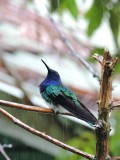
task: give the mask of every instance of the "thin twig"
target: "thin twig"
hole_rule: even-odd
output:
[[[13,116],[9,113],[3,109],[1,107],[0,109],[0,113],[4,115],[6,117],[11,121],[15,123],[15,124],[28,131],[34,134],[34,135],[38,135],[37,136],[42,138],[62,148],[69,151],[81,156],[91,160],[95,157],[94,156],[85,152],[79,150],[75,148],[61,142],[56,139],[53,138],[49,136],[42,132],[38,131],[22,122],[20,120]]]
[[[95,55],[91,56],[95,59],[102,65],[103,58],[104,57],[96,53],[93,54]]]
[[[18,73],[15,68],[16,67],[12,67],[7,64],[4,59],[3,55],[0,55],[1,60],[2,58],[2,63],[4,67],[5,67],[9,74],[16,78],[16,82],[18,87],[24,92],[24,98],[27,102],[28,103],[32,105],[32,103],[29,97],[29,95],[26,91],[22,85],[23,81],[22,78]]]
[[[57,115],[55,114],[59,115],[58,114],[62,115],[73,116],[73,117],[75,116],[70,113],[66,112],[61,112],[63,113],[59,112],[55,113],[54,110],[50,109],[51,108],[46,108],[34,106],[21,104],[7,101],[1,100],[0,99],[0,104],[1,108],[3,106],[14,108],[25,110],[33,111],[38,112],[50,114]]]
[[[11,160],[8,156],[4,149],[4,148],[0,143],[0,152],[3,156],[5,159],[6,160]]]
[[[57,31],[62,41],[67,47],[70,51],[72,56],[75,57],[80,60],[81,63],[92,73],[93,77],[97,78],[98,80],[99,81],[100,81],[100,77],[96,74],[94,70],[89,63],[82,58],[74,48],[68,39],[64,36],[59,28],[53,19],[53,17],[52,19],[49,15],[49,17],[51,21],[51,22]]]
[[[117,102],[113,102],[110,107],[110,110],[114,110],[116,108],[120,107],[120,101],[115,101]]]

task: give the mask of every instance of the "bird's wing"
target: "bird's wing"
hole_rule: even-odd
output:
[[[70,112],[77,117],[77,118],[87,122],[92,125],[94,125],[98,123],[98,121],[90,111],[79,101],[77,97],[71,90],[66,87],[62,86],[54,86],[50,85],[52,86],[47,87],[46,92],[48,96],[49,99],[53,102],[54,102],[55,105],[60,105]]]
[[[60,105],[70,112],[77,117],[77,118],[87,122],[92,125],[94,125],[98,123],[98,121],[92,113],[78,100],[74,93],[72,94],[70,91],[71,96],[67,96],[63,93],[65,92],[60,91],[58,95],[56,96],[54,100],[56,104],[59,104]]]

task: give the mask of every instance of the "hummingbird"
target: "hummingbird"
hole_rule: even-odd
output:
[[[98,121],[92,113],[80,102],[75,93],[68,88],[69,87],[64,86],[61,80],[61,78],[58,72],[52,69],[41,59],[41,60],[47,68],[48,72],[46,77],[39,86],[40,91],[41,95],[46,102],[50,104],[50,105],[54,111],[60,106],[64,108],[74,115],[76,117],[81,120],[85,121],[86,122],[90,125],[92,126],[96,126],[98,125]]]

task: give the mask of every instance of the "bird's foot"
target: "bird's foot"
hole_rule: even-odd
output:
[[[59,107],[52,107],[52,111],[53,110],[55,114],[59,114]]]
[[[105,160],[110,160],[111,158],[108,154]]]
[[[95,123],[94,127],[97,129],[102,127],[102,123],[103,123],[100,119],[96,125]]]

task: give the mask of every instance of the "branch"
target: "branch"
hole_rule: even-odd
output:
[[[78,59],[79,59],[80,62],[92,73],[93,77],[97,78],[98,80],[99,81],[100,81],[100,77],[96,74],[94,70],[89,63],[82,58],[76,51],[68,39],[63,35],[61,31],[58,27],[54,20],[49,16],[49,17],[51,21],[51,22],[57,31],[62,41],[67,47],[70,51],[72,56]]]
[[[65,144],[59,141],[58,140],[51,137],[42,132],[38,131],[31,127],[27,125],[18,119],[16,118],[6,111],[4,109],[0,108],[0,113],[2,114],[15,124],[28,131],[29,132],[31,132],[33,134],[46,140],[64,149],[74,153],[90,160],[91,160],[95,157],[94,156],[85,152],[79,151],[81,150],[75,149],[75,148]]]
[[[6,160],[10,160],[10,159],[5,151],[3,146],[0,144],[0,153],[2,154],[5,159]]]
[[[0,105],[1,107],[4,106],[13,108],[25,110],[38,112],[50,114],[56,115],[57,114],[65,115],[69,116],[73,116],[74,118],[74,115],[70,114],[72,113],[64,112],[63,113],[59,112],[55,113],[54,110],[50,109],[51,108],[46,108],[34,106],[21,104],[7,101],[1,100],[0,101]]]
[[[115,157],[111,157],[111,160],[120,160],[120,157],[116,156]]]
[[[112,58],[109,52],[109,51],[106,50],[104,53],[103,57],[99,56],[95,54],[94,57],[102,66],[101,77],[100,94],[99,106],[98,107],[99,116],[98,116],[101,123],[101,127],[96,129],[96,137],[97,141],[96,146],[96,159],[99,160],[104,160],[108,157],[109,151],[109,133],[110,129],[109,118],[109,113],[111,101],[112,93],[112,73],[115,66],[118,60],[117,58]]]
[[[110,110],[114,110],[116,108],[120,107],[120,101],[115,101],[117,102],[113,102],[110,108]]]
[[[95,60],[96,59],[102,66],[103,57],[100,55],[96,53],[92,56]]]

